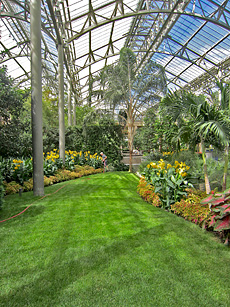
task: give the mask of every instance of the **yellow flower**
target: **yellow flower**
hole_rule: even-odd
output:
[[[150,162],[150,166],[153,168],[157,168],[157,164],[154,162]]]
[[[165,163],[162,158],[161,160],[160,158],[159,165],[159,166],[161,169],[162,171],[165,167]]]

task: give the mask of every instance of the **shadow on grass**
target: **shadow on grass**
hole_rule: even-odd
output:
[[[0,296],[0,306],[56,306],[61,299],[61,293],[70,286],[76,283],[84,290],[75,294],[76,301],[80,304],[75,306],[92,306],[94,300],[100,299],[100,292],[96,293],[92,290],[95,286],[92,282],[92,276],[98,280],[103,287],[104,291],[108,291],[108,295],[113,296],[113,290],[123,288],[126,292],[126,297],[129,297],[129,289],[135,280],[142,279],[146,284],[138,287],[145,287],[145,292],[135,299],[140,303],[145,300],[143,296],[147,290],[152,291],[152,295],[158,291],[158,305],[150,305],[153,306],[164,306],[164,296],[171,295],[175,302],[180,302],[180,298],[175,296],[178,291],[178,287],[182,287],[183,296],[187,297],[188,302],[182,306],[203,306],[205,300],[207,304],[206,306],[222,306],[212,293],[210,286],[215,280],[214,276],[209,274],[211,270],[216,264],[214,259],[210,256],[208,265],[207,262],[206,253],[202,247],[197,249],[197,253],[192,256],[193,251],[189,242],[185,243],[186,242],[183,234],[172,232],[171,234],[176,237],[179,241],[171,242],[170,237],[171,226],[167,226],[162,232],[162,226],[160,225],[126,237],[120,238],[111,244],[106,245],[103,239],[93,240],[93,245],[98,247],[87,256],[78,258],[73,250],[71,257],[66,255],[69,249],[65,247],[65,236],[71,228],[63,230],[65,234],[58,239],[52,252],[53,256],[48,264],[44,266],[37,278],[33,278],[34,269],[31,269],[14,272],[14,278],[20,278],[20,276],[28,276],[27,282],[16,289],[11,289],[8,295],[4,295]],[[206,297],[204,301],[200,301],[199,294],[195,293],[201,288]],[[119,276],[123,271],[127,278],[127,283],[123,284]],[[125,305],[131,307],[133,298],[130,297],[130,305]],[[218,285],[225,291],[227,287],[223,288],[223,284]],[[144,259],[141,258],[144,252]],[[217,276],[221,278],[221,273]],[[102,304],[98,306],[107,306]],[[114,275],[118,275],[115,279]]]
[[[12,223],[20,223],[20,225],[23,221],[27,221],[27,223],[30,219],[42,214],[43,214],[45,209],[46,209],[45,206],[41,205],[32,205],[25,211],[24,211],[27,207],[14,208],[14,209],[14,213],[12,215],[12,212],[13,210],[4,212],[3,213],[0,217],[0,221],[4,221],[0,223],[1,226],[4,226],[11,227]]]

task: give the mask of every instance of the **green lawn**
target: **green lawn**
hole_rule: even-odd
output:
[[[197,226],[161,209],[156,208],[144,202],[136,192],[138,180],[133,174],[121,172],[94,175],[55,185],[45,189],[46,194],[51,194],[64,185],[58,192],[36,202],[20,216],[0,224],[1,255],[0,306],[91,306],[154,306],[211,307],[230,306],[230,250],[219,242],[212,234],[204,231]],[[21,196],[15,195],[6,197],[6,202],[0,216],[1,220],[20,212],[36,199],[29,191]]]

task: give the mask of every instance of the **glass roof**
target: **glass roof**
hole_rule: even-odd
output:
[[[73,86],[79,89],[83,101],[87,99],[90,80],[107,64],[111,64],[119,59],[119,50],[124,46],[131,48],[135,53],[138,60],[137,71],[142,69],[145,64],[150,58],[165,68],[169,89],[190,88],[196,91],[212,86],[217,75],[225,80],[229,79],[230,45],[230,0],[163,0],[159,1],[143,0],[116,0],[112,1],[94,0],[41,0],[42,18],[42,54],[43,82],[57,87],[58,60],[57,49],[57,44],[63,44],[65,56],[65,78],[71,79]],[[30,86],[30,0],[2,0],[0,4],[1,17],[0,22],[0,65],[7,65],[9,74],[22,86]]]

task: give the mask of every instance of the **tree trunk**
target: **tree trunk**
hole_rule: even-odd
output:
[[[33,192],[35,196],[44,196],[44,183],[43,160],[43,145],[42,128],[43,124],[42,117],[42,91],[41,50],[41,2],[34,0],[30,2],[31,24],[31,85],[32,89],[31,94],[31,106],[32,128],[32,135],[33,157]]]
[[[134,121],[131,117],[131,120],[128,115],[127,121],[128,135],[128,139],[129,155],[129,170],[131,173],[133,169],[132,166],[132,162],[133,146],[133,141],[135,132]]]
[[[63,55],[63,45],[59,44],[58,45],[58,77],[59,97],[59,102],[58,106],[59,112],[59,153],[61,160],[62,158],[63,163],[65,163],[65,127],[64,108],[64,67],[63,62],[64,64]]]
[[[228,162],[228,155],[229,149],[228,145],[226,145],[224,155],[224,173],[223,178],[222,191],[226,190],[227,182],[227,178]]]
[[[205,186],[206,194],[210,194],[211,190],[208,176],[207,169],[206,156],[205,151],[205,147],[203,139],[201,138],[202,155],[203,162],[204,176],[205,182]]]
[[[72,98],[71,95],[72,95],[71,88],[71,83],[69,82],[71,82],[69,79],[68,86],[68,126],[72,126],[72,113],[71,98]]]

